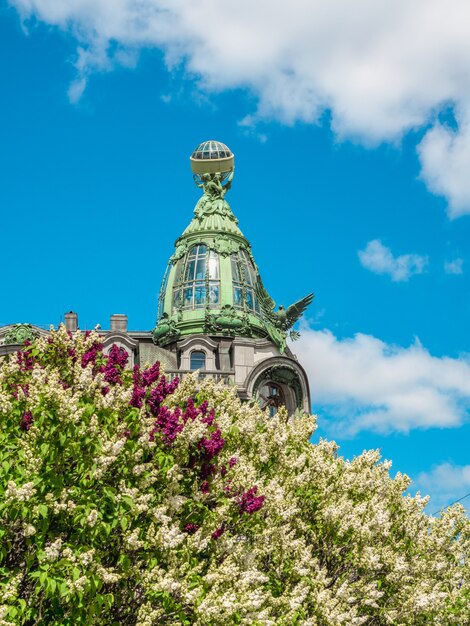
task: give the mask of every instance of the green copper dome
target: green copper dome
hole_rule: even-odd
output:
[[[283,351],[285,347],[285,312],[280,308],[279,315],[273,311],[274,303],[264,289],[248,242],[238,227],[238,222],[225,198],[232,183],[234,172],[234,155],[224,144],[211,140],[201,143],[191,156],[191,167],[195,183],[203,192],[195,207],[193,219],[175,244],[175,252],[170,259],[160,292],[157,325],[153,332],[154,341],[160,345],[166,345],[184,336],[200,333],[213,336],[225,336],[270,337]]]

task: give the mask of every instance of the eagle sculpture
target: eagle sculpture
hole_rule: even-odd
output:
[[[269,335],[274,342],[279,347],[281,354],[285,351],[287,333],[301,316],[305,310],[314,298],[314,294],[310,294],[291,305],[286,309],[280,304],[278,310],[274,311],[276,304],[266,290],[259,276],[258,277],[256,287],[256,293],[264,316],[266,329]],[[296,331],[291,331],[290,335],[292,339],[297,339],[299,335]]]

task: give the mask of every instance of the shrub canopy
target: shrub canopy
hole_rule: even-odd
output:
[[[66,626],[81,624],[110,625],[286,626],[421,625],[461,626],[468,621],[469,585],[469,522],[461,506],[453,506],[436,519],[424,514],[425,498],[403,496],[411,481],[404,475],[389,476],[390,462],[380,462],[379,451],[368,451],[350,461],[338,456],[335,442],[309,443],[316,424],[313,417],[288,418],[282,410],[270,420],[256,404],[240,403],[232,389],[188,376],[180,383],[167,380],[157,364],[147,369],[126,370],[127,353],[115,346],[106,357],[97,333],[76,334],[72,339],[63,327],[6,359],[0,367],[0,626],[44,624]]]

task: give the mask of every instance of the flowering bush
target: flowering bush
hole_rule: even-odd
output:
[[[282,411],[270,420],[255,404],[241,404],[230,388],[187,378],[181,383],[167,381],[157,365],[146,369],[126,370],[127,353],[115,346],[105,357],[98,334],[77,334],[73,339],[62,328],[4,361],[0,368],[0,625],[173,625],[224,626],[236,623],[248,626],[424,625],[459,625],[468,623],[469,581],[469,521],[458,505],[434,519],[424,514],[425,498],[403,496],[410,479],[399,473],[392,479],[389,474],[390,463],[381,463],[378,451],[369,451],[349,462],[338,455],[334,442],[308,443],[316,424],[310,416],[289,421]]]

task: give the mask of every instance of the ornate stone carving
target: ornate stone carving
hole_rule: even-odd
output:
[[[221,235],[207,245],[209,248],[214,250],[222,256],[228,256],[234,253],[236,253],[242,248],[246,247],[241,243],[226,235]]]
[[[15,324],[3,338],[3,345],[16,344],[23,344],[26,340],[32,341],[38,337],[39,333],[33,328],[31,324]]]
[[[229,205],[225,199],[225,195],[230,188],[233,177],[233,169],[228,178],[224,179],[222,173],[204,174],[200,175],[200,182],[195,178],[196,186],[203,189],[203,194],[196,205],[194,212],[196,218],[200,220],[207,216],[217,214],[232,221],[237,225],[238,221],[232,212]]]
[[[174,320],[170,319],[167,313],[163,313],[163,314],[156,327],[152,332],[152,337],[155,344],[160,346],[170,341],[177,340],[181,334],[179,328],[178,330],[177,324]]]
[[[247,245],[227,235],[224,234],[216,236],[214,240],[204,241],[204,244],[210,249],[225,257],[237,252],[241,249],[245,249],[248,253],[253,262],[254,262],[251,251],[247,246]],[[177,242],[175,252],[170,259],[170,262],[174,264],[181,258],[186,255],[195,244],[194,240],[190,244],[186,238]]]
[[[177,261],[185,255],[186,255],[190,247],[190,246],[187,240],[183,239],[184,240],[178,240],[175,252],[170,259],[170,262],[174,264]]]
[[[205,325],[205,331],[209,334],[220,334],[226,336],[233,336],[237,335],[244,336],[252,336],[252,330],[247,316],[237,312],[233,306],[227,304],[223,306],[220,312],[212,314],[206,310]]]

